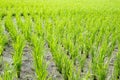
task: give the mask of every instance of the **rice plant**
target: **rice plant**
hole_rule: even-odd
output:
[[[16,37],[16,40],[13,44],[13,50],[14,48],[13,57],[13,62],[15,70],[17,74],[17,77],[20,78],[20,74],[22,63],[23,50],[25,46],[25,40],[23,35],[21,33],[20,35]]]
[[[38,80],[41,79],[42,80],[46,80],[47,78],[48,73],[47,70],[47,65],[44,60],[44,54],[45,56],[44,51],[44,39],[43,41],[42,37],[38,37],[35,33],[31,39],[33,47],[33,53],[32,53],[34,61],[35,70],[37,77]]]
[[[110,0],[112,1],[106,0],[66,0],[28,0],[29,1],[22,0],[1,0],[0,5],[0,59],[1,57],[0,65],[4,66],[3,64],[9,57],[13,62],[8,69],[6,67],[10,65],[5,65],[5,70],[3,70],[3,74],[1,76],[2,70],[0,72],[0,79],[9,80],[20,79],[24,79],[23,73],[21,69],[22,65],[24,68],[24,60],[22,60],[25,46],[28,44],[31,48],[32,56],[33,60],[31,59],[29,60],[29,53],[27,56],[27,61],[29,61],[26,65],[33,61],[34,64],[34,69],[29,67],[28,73],[26,70],[25,74],[31,74],[36,77],[37,80],[48,80],[49,76],[54,77],[59,76],[54,72],[58,72],[64,80],[101,80],[105,80],[109,77],[114,80],[115,79],[119,79],[120,71],[119,55],[119,51],[120,45],[119,47],[120,36],[119,38],[120,30],[120,11],[119,0]],[[49,62],[54,62],[55,66],[50,67],[46,60],[45,56],[49,56],[47,57],[50,58]],[[49,52],[44,50],[49,49],[50,51],[50,56],[44,52]],[[54,71],[49,70],[49,66],[51,69],[55,67]],[[12,50],[12,54],[7,54]],[[110,70],[114,70],[111,72],[110,74]]]

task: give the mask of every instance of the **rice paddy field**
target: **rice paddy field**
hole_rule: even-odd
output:
[[[0,0],[0,80],[120,80],[120,0]]]

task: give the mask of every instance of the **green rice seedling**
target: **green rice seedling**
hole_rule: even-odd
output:
[[[15,40],[16,40],[16,37],[18,34],[17,30],[14,26],[12,20],[10,16],[7,16],[6,20],[5,21],[5,27],[9,33],[12,39]]]
[[[102,42],[102,38],[103,34],[101,31],[102,31],[102,27],[101,30],[97,33],[99,34],[95,37],[95,41],[92,46],[90,52],[92,57],[92,61],[94,58],[95,57],[98,55],[100,46]],[[107,41],[104,42],[106,42],[105,45],[105,47],[103,43],[103,46],[106,48],[107,46]],[[105,50],[105,49],[104,48],[104,50]],[[104,54],[104,53],[103,52],[103,54]]]
[[[18,34],[20,35],[16,37],[16,41],[12,44],[13,46],[14,51],[13,54],[13,60],[14,68],[17,74],[17,77],[20,78],[20,73],[22,64],[22,60],[23,50],[25,46],[25,40],[23,35],[22,34]]]
[[[6,34],[5,35],[4,30],[2,26],[1,27],[1,22],[0,24],[1,28],[0,29],[0,56],[1,56],[4,49],[5,44],[8,42],[8,38]]]
[[[22,32],[20,33],[24,33],[24,30],[23,32],[24,28],[24,22],[22,22],[22,20],[20,16],[18,15],[16,15],[16,20],[18,27],[18,29]]]
[[[107,48],[107,40],[103,42],[101,47],[98,51],[98,55],[97,53],[93,58],[93,61],[92,66],[93,74],[95,74],[95,77],[100,80],[105,80],[107,75],[108,63],[109,62],[105,62],[105,59],[107,50],[110,50],[108,49]]]
[[[66,55],[63,59],[63,63],[62,66],[63,64],[62,69],[62,73],[64,77],[65,80],[79,80],[80,78],[80,74],[78,70],[77,72],[74,66],[73,61],[69,60],[67,56]],[[69,66],[68,67],[68,65],[69,65]]]
[[[73,63],[69,60],[67,56],[58,50],[54,52],[53,51],[53,55],[57,68],[58,66],[58,71],[62,74],[65,80],[71,80],[75,78],[77,77],[74,77],[75,75],[73,70],[74,66],[73,68]],[[59,47],[59,49],[60,49],[60,48]],[[63,58],[63,56],[64,56],[64,57]],[[68,67],[68,65],[69,65],[69,66]]]
[[[62,46],[66,46],[65,47],[67,50],[68,54],[69,54],[71,59],[75,62],[75,60],[77,56],[78,54],[79,56],[78,52],[79,54],[79,49],[81,44],[79,44],[80,40],[79,42],[77,38],[76,40],[76,36],[80,35],[78,33],[77,35],[77,30],[73,27],[74,25],[75,24],[71,22],[69,25],[71,24],[71,26],[69,26],[70,28],[68,32],[66,32],[66,36],[67,35],[65,38],[67,39],[64,39],[63,44],[66,44]]]
[[[83,70],[85,63],[86,59],[86,55],[85,54],[81,54],[77,56],[78,62],[79,64],[79,68],[82,73],[83,71]]]
[[[18,28],[23,35],[24,33],[25,38],[29,41],[30,41],[30,37],[32,30],[31,25],[32,25],[29,17],[27,16],[24,18],[25,22],[23,22],[21,17],[18,15],[16,17]]]
[[[80,78],[80,76],[78,76],[78,75],[73,64],[73,61],[69,59],[69,58],[64,52],[60,44],[57,44],[57,42],[54,36],[52,36],[53,38],[51,39],[53,39],[51,43],[50,42],[50,46],[52,53],[55,63],[58,68],[58,70],[63,76],[65,80],[75,80]]]
[[[31,33],[31,25],[30,18],[28,17],[26,17],[25,20],[23,31],[24,34],[26,39],[29,41]]]
[[[83,72],[83,68],[86,60],[86,54],[83,53],[83,40],[82,42],[83,37],[79,34],[79,36],[76,40],[77,45],[76,43],[74,46],[73,52],[74,51],[73,55],[76,55],[74,56],[75,60],[72,61],[74,61],[74,65],[78,65],[78,67],[79,71],[78,69],[79,73],[82,72]],[[76,62],[77,62],[77,63],[76,64]]]
[[[106,79],[107,71],[106,73],[108,65],[109,64],[100,63],[100,60],[97,62],[94,61],[92,65],[92,69],[94,76],[93,80],[94,79],[105,80]],[[95,60],[97,60],[96,58]]]
[[[45,23],[41,23],[43,22],[39,20],[39,17],[36,21],[35,25],[34,26],[34,33],[35,33],[39,36],[43,37],[44,38],[45,33],[44,35],[45,32],[45,28],[41,25]]]
[[[93,78],[91,78],[92,74],[90,73],[90,70],[88,70],[88,71],[82,79],[82,80],[88,80]],[[89,68],[90,69],[90,68]]]
[[[51,37],[50,43],[47,44],[50,45],[50,51],[51,51],[56,64],[56,66],[59,66],[58,69],[59,72],[62,73],[62,64],[63,58],[62,60],[63,55],[62,57],[61,52],[59,48],[58,47],[58,46],[61,46],[56,43],[59,41],[56,40],[54,35],[54,33]],[[60,48],[61,48],[62,47],[60,47]]]
[[[33,38],[32,36],[31,40],[33,47],[33,54],[32,52],[34,61],[35,70],[37,77],[38,80],[46,80],[47,78],[48,73],[47,70],[47,65],[44,60],[44,41],[42,37],[39,37],[35,34],[33,34]]]
[[[116,35],[117,37],[118,42],[117,40],[118,46],[118,52],[116,54],[116,58],[114,64],[114,72],[113,79],[119,80],[120,78],[120,43],[119,45],[120,41],[120,35],[119,37],[120,30],[119,32],[120,28],[118,27],[117,28],[116,30],[118,31],[116,31],[118,35]],[[120,25],[118,25],[119,27]]]
[[[97,71],[98,79],[101,80],[105,80],[107,75],[107,72],[108,64],[104,64],[98,63],[97,68],[98,70]],[[103,65],[104,65],[104,66],[103,67]]]
[[[25,22],[22,22],[22,18],[21,20],[20,16],[17,15],[16,17],[17,21],[18,28],[25,37],[25,40],[26,38],[29,42],[30,40],[31,33],[32,31],[31,26],[31,22],[29,17],[27,16],[23,19],[25,19]]]
[[[117,80],[118,79],[119,80],[120,78],[120,45],[119,48],[117,49],[119,49],[117,53],[116,54],[116,58],[114,64],[114,77],[113,78]]]
[[[15,74],[12,67],[8,64],[5,64],[4,67],[4,72],[2,76],[1,75],[2,79],[0,80],[14,80],[16,75]]]
[[[76,58],[78,54],[78,52],[79,46],[75,45],[74,44],[73,39],[72,41],[73,37],[71,40],[71,36],[70,38],[71,34],[70,36],[68,35],[67,34],[68,37],[67,38],[63,38],[63,41],[61,42],[63,46],[67,52],[67,53],[74,62],[75,62]]]
[[[20,31],[20,35],[24,35],[26,40],[30,43],[32,43],[33,53],[34,63],[35,61],[36,72],[38,79],[43,80],[41,79],[46,80],[46,64],[44,60],[44,49],[43,49],[45,44],[48,44],[48,48],[49,47],[56,65],[58,67],[58,71],[63,75],[65,79],[72,80],[82,80],[79,77],[82,71],[81,71],[84,67],[86,59],[91,59],[90,67],[91,67],[89,71],[83,75],[82,74],[83,79],[89,80],[88,76],[92,77],[91,72],[92,71],[93,76],[96,75],[94,79],[103,80],[107,77],[106,73],[109,69],[108,65],[110,61],[111,55],[118,44],[119,39],[118,38],[120,31],[120,23],[119,25],[120,17],[119,15],[120,13],[119,7],[120,8],[118,0],[110,0],[112,1],[104,0],[80,0],[82,1],[76,0],[56,0],[58,1],[50,0],[49,1],[43,0],[37,0],[31,1],[33,0],[28,0],[27,2],[23,0],[15,1],[17,0],[1,0],[0,7],[0,16],[1,20],[5,20],[5,27],[7,31],[10,35],[10,38],[12,38],[13,44],[20,45],[18,40],[17,39],[19,35],[19,31]],[[3,50],[8,37],[7,35],[1,34],[0,35],[0,55],[2,55]],[[115,78],[116,80],[119,72],[119,61],[118,63],[119,57],[118,52],[115,60],[114,67],[115,72],[114,73]],[[16,17],[18,28],[13,25],[14,22],[11,20],[16,16]],[[20,62],[19,59],[14,59],[14,63]],[[76,72],[75,73],[76,66],[80,69]],[[77,60],[78,61],[78,65],[80,66],[77,66]],[[19,53],[17,52],[13,52],[17,54]],[[42,72],[44,76],[43,78],[42,76]],[[22,18],[24,19],[22,23]],[[21,39],[20,42],[22,42]]]
[[[0,41],[0,56],[1,56],[4,48],[4,44],[2,43],[3,41],[3,39],[0,35],[1,40]]]
[[[62,56],[61,60],[62,58],[62,66],[61,64],[62,68],[62,73],[64,77],[65,80],[79,80],[80,78],[80,73],[78,69],[77,72],[74,65],[74,61],[69,59],[69,58],[64,52],[64,50],[62,53],[62,48],[59,44],[58,46],[58,51],[61,56]],[[57,53],[57,52],[56,51],[56,53]],[[63,56],[64,56],[65,57],[63,57]],[[69,66],[68,67],[68,65],[69,65]]]
[[[6,43],[8,43],[8,37],[4,32],[4,30],[2,26],[1,25],[1,21],[0,24],[0,28],[1,26],[0,31],[0,66],[3,67],[3,58],[2,54],[3,56],[3,51],[5,48]]]
[[[4,49],[6,42],[7,44],[8,39],[6,35],[2,36],[4,35],[1,36],[0,34],[0,40],[1,38],[0,43],[0,54],[1,56]]]
[[[61,45],[59,44],[56,38],[57,38],[59,37],[55,36],[54,32],[52,35],[48,35],[51,36],[51,40],[48,39],[49,41],[48,45],[49,44],[50,45],[50,49],[52,53],[53,57],[54,60],[59,72],[64,76],[64,79],[69,80],[74,80],[79,77],[78,76],[75,72],[74,70],[75,70],[72,60],[70,60],[68,56],[63,52],[65,52]],[[72,66],[67,66],[70,65]]]
[[[73,67],[72,64],[69,59],[67,59],[67,57],[65,57],[63,59],[64,62],[63,62],[64,64],[62,64],[64,66],[62,67],[63,70],[62,70],[62,74],[63,74],[65,80],[71,80],[69,79],[71,77],[73,78],[74,75],[73,74],[72,70],[74,70],[74,69],[72,69]],[[69,66],[67,66],[68,64]],[[71,74],[71,75],[70,74]],[[70,76],[69,75],[70,75]]]
[[[53,52],[53,57],[55,61],[57,68],[58,66],[58,70],[62,75],[63,63],[63,58],[61,54],[60,53],[56,54],[58,53],[54,53],[57,51]]]

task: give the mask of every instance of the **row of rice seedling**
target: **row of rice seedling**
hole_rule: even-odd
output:
[[[31,27],[32,29],[31,25],[32,26],[31,18],[30,17],[26,15],[26,16],[22,18],[17,14],[16,17],[16,22],[17,20],[18,29],[22,32],[20,33],[24,34],[26,40],[30,41],[30,36],[32,31]]]
[[[4,72],[0,74],[0,79],[3,80],[8,80],[13,79],[13,75],[11,74],[12,72],[11,73],[12,68],[11,70],[9,66],[8,68],[9,64],[8,63],[4,63],[3,56],[4,55],[3,52],[5,50],[5,46],[10,43],[8,43],[9,41],[8,36],[6,32],[5,33],[4,23],[1,19],[0,24],[0,64],[2,69],[5,69],[3,70]]]
[[[109,29],[111,30],[113,29],[114,31],[114,27],[112,26],[107,25],[109,26],[108,29],[107,29],[108,28],[101,28],[100,31],[102,32],[99,32],[97,39],[96,37],[97,40],[96,41],[98,40],[98,42],[96,42],[95,43],[98,48],[97,51],[98,52],[94,55],[94,53],[93,51],[92,54],[93,59],[96,59],[93,57],[96,57],[97,54],[98,53],[99,53],[99,58],[100,60],[99,61],[104,61],[105,56],[108,56],[109,57],[114,49],[114,47],[116,42],[115,38],[116,40],[114,32],[113,34],[114,40],[112,40],[111,44],[110,42],[106,42],[107,40],[110,41],[107,39],[112,39],[108,37],[112,36],[109,34],[112,32],[108,32],[110,30]],[[100,48],[104,48],[100,50],[103,52],[99,52],[98,51],[99,51],[99,46],[102,44],[100,44],[103,39],[103,31],[105,31],[105,29],[106,29],[108,30],[107,32],[104,32],[106,33],[105,37],[106,36],[105,40],[106,40],[104,44],[103,42],[103,46]],[[107,23],[104,22],[102,23],[100,23],[100,25],[103,24],[103,25],[101,26],[106,26],[106,24]],[[102,75],[102,74],[99,73],[98,75],[100,75],[101,77],[97,76],[100,78],[98,79],[101,79]],[[85,45],[86,47],[84,48],[88,50],[89,47],[87,48],[86,44],[87,45],[87,42]],[[105,78],[105,77],[107,73],[106,72],[104,76],[103,74],[104,80]],[[103,66],[105,67],[105,70],[103,71],[108,71],[106,70],[107,66]],[[51,29],[49,26],[48,28],[50,28],[51,30],[50,30],[48,31],[52,31],[52,27]],[[96,31],[98,29],[99,30],[97,26]],[[69,50],[67,51],[71,50],[73,50],[68,48]],[[104,25],[103,23],[106,23]],[[68,39],[71,40],[71,38]],[[67,44],[70,45],[70,43]],[[98,64],[100,62],[96,63]],[[105,63],[103,62],[102,62],[103,64]],[[54,33],[56,32],[55,30]],[[68,33],[70,33],[69,31]],[[68,37],[70,37],[69,35]],[[90,37],[89,35],[88,37]],[[86,51],[88,52],[90,51]],[[95,64],[94,62],[93,64]],[[88,45],[89,46],[89,43]],[[108,63],[107,64],[108,66]],[[101,70],[102,72],[102,69]]]
[[[20,78],[20,74],[22,63],[22,58],[23,50],[25,46],[26,42],[25,44],[25,40],[23,34],[20,34],[20,33],[17,28],[18,27],[15,27],[13,23],[12,18],[11,16],[7,16],[5,20],[5,27],[6,29],[10,35],[13,49],[14,49],[14,51],[12,55],[13,59],[13,66],[12,67],[14,68],[12,72],[16,71],[14,72],[17,72],[14,74],[17,75],[13,77],[15,78],[16,77]]]
[[[50,49],[52,53],[54,60],[59,72],[62,74],[65,80],[76,80],[80,79],[80,77],[76,70],[74,64],[73,66],[73,61],[69,59],[69,58],[65,53],[65,52],[62,48],[62,46],[58,43],[57,42],[53,36],[52,39],[53,37],[52,41],[49,41],[51,42],[47,44],[50,46]]]
[[[43,37],[39,36],[38,35],[33,33],[32,36],[34,37],[31,37],[31,41],[33,50],[32,57],[33,55],[35,69],[36,75],[38,80],[46,80],[48,75],[47,69],[47,65],[44,59],[45,54],[44,49],[45,49],[44,46],[45,48],[45,43]]]
[[[16,38],[15,42],[11,45],[13,45],[14,52],[13,53],[13,60],[14,68],[17,74],[17,77],[20,78],[20,74],[22,63],[23,50],[25,46],[26,43],[25,42],[24,36],[21,34],[19,34]]]
[[[116,23],[114,24],[116,24],[116,31],[117,29],[116,34],[117,38],[117,42],[118,46],[117,44],[118,48],[118,52],[116,54],[116,58],[114,64],[114,73],[113,77],[114,75],[113,79],[117,79],[115,80],[120,79],[120,60],[119,62],[120,58],[120,50],[119,52],[120,48],[120,44],[119,46],[120,40],[120,35],[119,37],[120,31],[120,27],[117,27],[118,26],[120,26],[120,24]],[[118,17],[117,14],[116,16]]]
[[[1,75],[0,78],[2,80],[8,80],[13,79],[12,69],[9,65],[8,63],[3,62],[3,54],[4,56],[3,52],[5,49],[6,44],[10,44],[8,43],[9,41],[9,39],[7,34],[5,30],[4,23],[1,19],[0,24],[1,28],[0,29],[0,64],[2,68],[3,66],[3,71],[5,71],[1,74],[0,75]],[[8,66],[9,66],[9,67],[8,68]]]
[[[2,21],[0,19],[0,28],[1,26],[0,31],[0,65],[2,69],[3,65],[3,55],[2,57],[3,53],[3,52],[5,48],[5,46],[8,42],[8,36],[3,32],[5,31],[3,25],[2,26]],[[0,75],[0,79],[2,80],[2,77],[1,79],[2,76],[1,77],[2,74],[1,72]]]
[[[114,64],[114,75],[113,79],[119,79],[120,75],[120,61],[119,63],[120,57],[120,53],[118,52],[116,56],[116,60]]]
[[[25,16],[25,18],[24,16],[25,22],[21,22],[23,21],[19,19],[22,19],[19,17],[17,17],[18,23],[19,28],[24,35],[26,40],[30,43],[29,47],[30,45],[32,49],[32,53],[35,70],[36,76],[36,79],[40,80],[38,79],[45,80],[50,78],[47,78],[48,74],[47,69],[47,64],[44,59],[45,53],[44,55],[45,51],[44,53],[45,43],[43,35],[42,37],[42,32],[43,32],[40,27],[41,27],[40,25],[36,23],[34,26],[33,24],[34,28],[32,28],[32,24],[31,19],[29,16]]]
[[[5,45],[8,41],[8,36],[3,32],[5,31],[3,26],[2,25],[1,21],[2,22],[1,20],[0,23],[0,27],[1,25],[0,32],[0,40],[1,38],[0,43],[0,55],[2,55],[2,53],[5,47]]]
[[[17,36],[18,36],[18,32],[17,28],[13,25],[12,18],[10,15],[8,15],[5,20],[5,27],[6,31],[8,31],[10,36],[13,41],[15,41]]]
[[[103,7],[98,8],[100,7],[93,8],[92,6],[88,5],[84,7],[79,6],[79,1],[77,1],[78,3],[77,5],[73,0],[73,7],[71,7],[72,5],[72,0],[68,5],[67,0],[60,3],[55,4],[54,1],[49,2],[45,1],[41,1],[41,4],[35,3],[35,5],[31,5],[31,1],[26,2],[26,5],[18,1],[19,5],[19,8],[17,9],[18,6],[16,4],[10,3],[12,5],[8,5],[8,3],[4,3],[4,5],[0,5],[5,8],[6,8],[6,10],[2,9],[2,11],[6,14],[7,12],[7,15],[5,19],[5,25],[6,29],[9,33],[12,40],[12,45],[14,50],[13,55],[13,65],[15,69],[13,71],[15,70],[17,77],[20,78],[20,72],[22,60],[23,50],[26,44],[26,40],[30,43],[33,51],[32,56],[33,56],[36,75],[38,80],[46,80],[48,75],[47,69],[47,65],[44,59],[45,54],[44,53],[45,48],[45,44],[48,44],[57,67],[59,72],[62,74],[65,80],[80,80],[83,76],[86,79],[106,80],[106,79],[108,72],[111,56],[117,44],[119,44],[119,37],[117,34],[118,34],[120,29],[117,28],[119,28],[118,21],[120,19],[117,19],[119,11],[114,8],[115,7],[109,8],[108,6],[104,9],[102,10]],[[119,52],[119,45],[118,46],[118,53],[115,53],[116,57],[114,65],[114,74],[113,78],[118,79],[120,74],[119,57],[120,57]],[[1,37],[1,43],[0,41],[1,47],[0,46],[1,54],[3,50],[5,43],[3,42],[6,37],[1,34],[0,39]],[[17,22],[18,27],[15,27],[12,20],[12,17],[15,17]],[[87,72],[83,71],[86,66],[87,64]],[[4,31],[3,30],[2,28],[0,32]],[[84,75],[81,77],[82,72]],[[49,4],[46,7],[45,4]],[[21,7],[20,6],[23,6],[23,8]],[[34,23],[34,25],[31,24]],[[89,7],[91,8],[86,8]]]
[[[61,20],[58,20],[60,19],[56,20],[55,25],[56,23],[55,27],[56,26],[54,30],[57,30],[53,32],[55,33],[53,34],[57,34],[56,39],[57,41],[58,39],[58,43],[60,43],[63,48],[65,52],[64,52],[73,62],[75,66],[76,64],[76,60],[78,59],[79,60],[78,63],[80,63],[79,69],[82,71],[83,66],[84,68],[84,63],[86,59],[85,58],[84,53],[83,56],[80,52],[80,46],[82,45],[77,42],[81,42],[80,39],[81,36],[79,34],[81,33],[77,34],[76,35],[77,31],[77,30],[81,30],[79,28],[75,27],[74,22],[73,20],[69,21],[68,19],[67,22],[65,18],[64,20],[63,18],[64,22],[62,22],[62,19],[60,23],[62,24],[60,24],[57,22]],[[70,23],[72,25],[73,23],[73,26],[70,26]],[[75,38],[76,37],[78,38]]]
[[[55,22],[51,23],[48,21],[44,21],[46,22],[45,25],[46,31],[45,36],[47,36],[46,39],[50,48],[54,58],[55,58],[55,62],[58,68],[58,70],[60,73],[64,73],[62,72],[62,68],[63,64],[62,66],[63,63],[67,65],[69,62],[66,63],[66,61],[64,61],[66,59],[67,60],[68,58],[68,62],[69,60],[71,65],[70,70],[72,67],[72,70],[70,71],[74,71],[75,65],[74,67],[74,63],[75,61],[69,57],[71,57],[72,56],[68,56],[66,50],[64,50],[64,46],[66,45],[61,44],[61,39],[62,41],[61,37],[62,38],[61,36],[66,36],[64,35],[65,31],[64,33],[65,30],[61,28],[65,27],[62,25],[61,26],[62,22],[59,26],[59,23],[58,26]],[[79,66],[78,70],[79,71],[72,74],[72,72],[71,72],[72,76],[71,74],[72,77],[68,76],[65,75],[67,74],[63,74],[63,76],[66,78],[64,79],[72,80],[70,79],[74,79],[76,80],[80,78],[80,71],[81,69]],[[74,56],[77,57],[78,57],[80,64],[81,67],[85,66],[84,65],[85,59],[85,57],[84,57],[80,54],[79,53],[79,49],[78,51],[79,47],[80,46],[75,47],[77,48],[74,53],[78,55]],[[76,75],[76,78],[72,78],[74,74],[75,77]],[[72,48],[67,51],[71,50],[74,50],[75,48],[74,49]],[[64,57],[65,55],[65,59],[64,59],[63,55]],[[72,57],[74,57],[73,55],[75,54],[73,54]],[[61,32],[59,30],[60,28]],[[65,39],[64,40],[65,42]],[[63,61],[62,60],[63,58]]]

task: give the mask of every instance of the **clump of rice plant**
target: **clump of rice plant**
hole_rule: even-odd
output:
[[[21,33],[18,37],[17,35],[15,42],[14,41],[12,45],[13,45],[14,52],[13,53],[13,60],[14,68],[17,73],[17,77],[20,78],[20,74],[22,63],[23,50],[25,46],[25,40],[23,35]]]
[[[33,53],[32,53],[34,61],[35,70],[37,77],[38,80],[46,80],[47,78],[48,73],[47,70],[47,65],[44,60],[44,45],[45,43],[42,37],[38,37],[35,33],[31,39],[31,42],[33,46]]]
[[[118,52],[116,56],[116,59],[114,65],[114,78],[116,79],[120,79],[120,53]]]
[[[14,80],[16,76],[15,72],[14,71],[13,67],[8,64],[5,64],[4,67],[4,72],[1,77],[2,79],[0,80]]]
[[[16,28],[14,26],[12,20],[10,16],[7,16],[7,17],[5,21],[5,27],[6,29],[9,33],[12,39],[12,40],[16,40],[16,36],[18,36],[18,32]]]
[[[1,22],[0,24],[0,28],[1,26],[0,31],[0,56],[1,56],[4,49],[5,45],[8,41],[8,36],[4,33],[4,29],[1,25]]]

